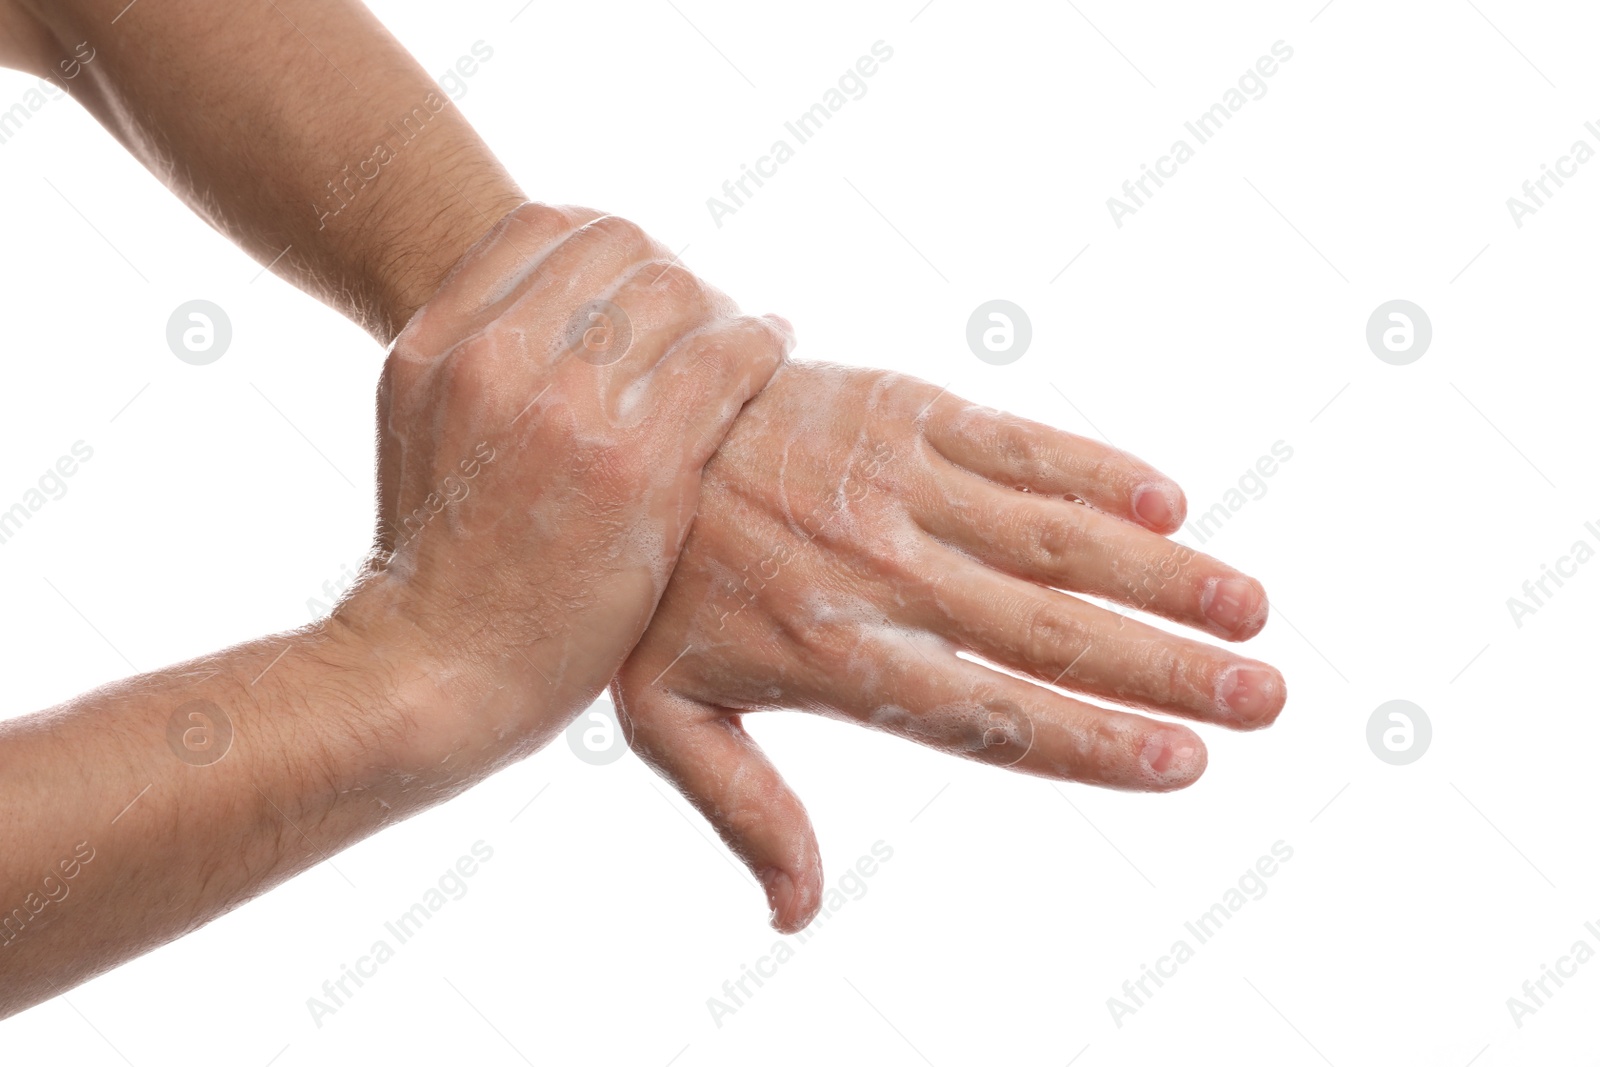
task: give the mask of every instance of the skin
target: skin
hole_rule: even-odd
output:
[[[504,214],[528,199],[433,80],[365,8],[352,0],[284,0],[246,5],[187,0],[127,4],[127,0],[0,0],[0,62],[55,81],[204,220],[281,277],[327,303],[388,345],[467,249]],[[93,60],[70,65],[82,45],[93,51]],[[393,127],[407,119],[417,134],[408,139]]]
[[[463,721],[436,714],[409,724],[401,763],[464,786],[544,745],[600,694],[642,634],[665,588],[698,507],[701,472],[745,403],[764,387],[794,342],[785,320],[739,316],[734,302],[673,263],[671,253],[625,219],[528,203],[515,210],[466,255],[433,299],[416,314],[394,344],[379,388],[379,543],[365,585],[346,601],[384,633],[407,631],[449,664],[438,686],[493,687]],[[599,331],[585,305],[602,298],[618,320]],[[382,607],[374,614],[364,603],[375,595]]]
[[[367,572],[324,629],[272,637],[87,694],[58,708],[0,724],[0,820],[16,830],[0,863],[0,907],[25,900],[87,841],[69,896],[45,906],[0,948],[0,1015],[23,1008],[194,928],[366,835],[459,791],[543,744],[615,674],[614,691],[636,750],[684,791],[763,880],[778,928],[801,927],[820,903],[821,864],[805,811],[742,729],[742,713],[785,706],[860,722],[949,751],[1026,772],[1129,789],[1179,789],[1205,769],[1205,746],[1186,727],[1090,705],[954,657],[957,649],[1094,698],[1244,729],[1269,723],[1283,706],[1284,682],[1270,667],[1144,626],[1069,595],[1087,592],[1240,640],[1260,629],[1267,603],[1258,583],[1162,538],[1182,524],[1182,492],[1148,466],[1101,445],[967,404],[902,375],[778,361],[791,340],[782,321],[746,319],[633,226],[586,209],[533,206],[430,79],[359,3],[277,0],[269,5],[0,0],[0,62],[54,78],[215,228],[392,346],[379,393],[379,526]],[[591,296],[624,306],[635,347],[615,363],[549,355],[570,338],[570,313]],[[227,757],[201,766],[178,755],[197,722],[180,714],[195,700],[221,710],[234,729]],[[420,104],[427,123],[366,181],[350,177]],[[61,65],[83,41],[95,51],[70,79]],[[1240,710],[1226,704],[1239,678],[1253,695]]]
[[[1194,783],[1207,765],[1204,743],[1187,727],[1089,704],[959,658],[963,650],[1029,678],[1115,703],[1243,730],[1268,726],[1283,708],[1286,686],[1273,668],[1207,643],[1177,637],[1067,593],[1086,593],[1239,641],[1255,635],[1267,619],[1267,600],[1259,582],[1161,536],[1182,525],[1184,503],[1179,488],[1148,465],[1107,446],[967,403],[926,383],[886,372],[790,363],[743,415],[707,471],[703,507],[662,605],[614,687],[636,751],[680,788],[763,881],[777,928],[790,932],[810,922],[821,902],[822,872],[817,845],[803,807],[742,726],[743,712],[794,708],[861,723],[955,754],[1037,775],[1132,790],[1166,791]]]
[[[379,402],[379,547],[357,587],[323,627],[274,636],[95,691],[54,709],[0,723],[0,820],[28,830],[7,842],[0,921],[0,1012],[11,1013],[194,927],[372,832],[449,797],[545,744],[600,694],[648,623],[697,509],[701,471],[743,405],[765,385],[793,342],[785,322],[738,316],[729,300],[670,263],[670,254],[625,220],[528,205],[512,213],[473,250],[397,340],[385,367]],[[628,319],[628,341],[609,348],[567,325],[590,299],[609,299]],[[79,842],[91,856],[68,874]]]

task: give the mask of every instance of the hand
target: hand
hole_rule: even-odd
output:
[[[763,883],[779,930],[802,928],[821,904],[822,874],[814,834],[802,805],[742,727],[742,712],[790,707],[850,719],[956,754],[1038,775],[1137,790],[1172,790],[1193,783],[1207,764],[1204,744],[1186,727],[1091,705],[957,657],[961,649],[1026,676],[1105,700],[1245,730],[1272,723],[1286,700],[1282,677],[1265,664],[1170,634],[1058,590],[1104,598],[1239,641],[1254,635],[1266,621],[1267,599],[1258,582],[1162,536],[1181,526],[1185,504],[1176,484],[1143,463],[1109,447],[962,401],[913,378],[818,364],[788,364],[746,411],[707,470],[701,511],[657,614],[617,680],[616,695],[634,749],[696,804]]]
[[[746,401],[763,388],[793,342],[786,322],[737,316],[732,301],[671,262],[671,255],[625,219],[525,203],[478,243],[395,341],[379,392],[380,530],[372,573],[339,614],[358,629],[413,633],[441,672],[435,684],[469,698],[465,714],[410,723],[402,766],[434,769],[449,760],[454,782],[542,745],[604,688],[642,632],[663,591],[698,506],[702,470]]]

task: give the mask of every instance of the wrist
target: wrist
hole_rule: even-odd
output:
[[[507,214],[528,199],[495,159],[482,147],[463,162],[442,173],[436,164],[409,183],[390,187],[387,200],[375,201],[357,240],[369,266],[369,321],[361,323],[385,345],[393,341],[414,313],[429,300],[461,257]]]
[[[383,768],[428,796],[459,791],[495,769],[540,748],[566,724],[550,714],[554,705],[536,670],[531,670],[527,658],[500,642],[480,641],[482,627],[459,615],[459,609],[437,605],[402,578],[381,572],[368,576],[329,618],[326,629],[340,656],[361,671],[375,692],[377,757]]]

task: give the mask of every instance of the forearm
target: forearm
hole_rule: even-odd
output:
[[[335,307],[386,343],[434,290],[455,261],[486,229],[525,197],[444,92],[364,6],[354,0],[279,0],[247,5],[178,0],[127,5],[127,0],[22,0],[33,19],[25,35],[28,67],[54,76],[145,164],[212,225],[287,280]],[[71,67],[75,77],[54,69],[85,43],[94,58]]]
[[[0,871],[0,1016],[10,1015],[197,927],[456,788],[429,789],[407,766],[407,722],[441,709],[424,667],[397,645],[356,630],[339,615],[324,628],[264,638],[188,663],[109,685],[48,711],[0,723],[0,822],[7,830]]]
[[[0,1015],[18,1010],[194,928],[387,824],[450,797],[546,744],[601,693],[649,622],[697,509],[701,473],[738,414],[780,367],[793,338],[784,322],[738,315],[731,301],[667,260],[667,252],[627,221],[525,204],[488,233],[391,346],[379,391],[379,542],[361,578],[325,626],[265,639],[192,663],[108,687],[50,711],[0,724],[0,825],[12,834],[0,856]],[[567,325],[604,293],[635,323],[620,357]],[[524,248],[547,249],[530,271]],[[654,417],[618,418],[630,406]]]

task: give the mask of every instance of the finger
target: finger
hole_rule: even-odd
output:
[[[1112,701],[1162,711],[1242,729],[1262,728],[1274,721],[1284,705],[1287,690],[1280,674],[1268,665],[1213,645],[1179,637],[1074,597],[979,567],[945,546],[929,544],[922,567],[929,573],[946,574],[931,610],[924,604],[919,622],[983,658],[1051,684]]]
[[[773,926],[783,934],[799,931],[814,917],[822,901],[823,875],[815,834],[802,804],[744,729],[736,715],[647,685],[634,691],[621,684],[614,687],[619,712],[631,722],[633,749],[693,804],[765,887]]]
[[[551,385],[551,369],[576,362],[572,357],[594,355],[583,348],[593,323],[587,308],[604,307],[601,351],[575,372],[581,375],[610,360],[613,342],[621,351],[633,346],[644,352],[663,350],[668,342],[661,335],[678,336],[702,322],[710,290],[699,305],[669,306],[665,298],[657,296],[657,309],[639,313],[643,328],[619,335],[611,334],[612,316],[625,324],[634,317],[608,301],[636,272],[663,251],[639,226],[616,216],[602,216],[573,230],[530,269],[524,266],[515,287],[476,316],[485,327],[492,321],[494,329],[461,332],[440,363],[453,362],[446,376],[484,411],[522,423],[525,434],[538,418],[522,419]],[[613,376],[588,373],[593,387],[584,403],[606,404]],[[565,402],[578,402],[579,393],[564,396]]]
[[[918,509],[917,522],[931,535],[1014,575],[1058,588],[1103,597],[1237,641],[1255,636],[1266,623],[1269,607],[1265,591],[1257,581],[1202,553],[1092,508],[1001,488],[960,468],[936,464],[934,476],[942,494]]]
[[[575,355],[588,364],[612,369],[600,378],[614,399],[637,398],[653,385],[638,385],[687,334],[732,315],[738,310],[731,299],[681,266],[665,260],[650,260],[634,266],[599,308],[586,308],[583,321],[569,333]]]
[[[597,217],[573,230],[532,267],[520,274],[512,291],[484,311],[484,318],[499,320],[509,329],[519,329],[524,338],[551,337],[546,351],[524,353],[538,363],[564,362],[588,323],[581,311],[597,302],[611,299],[616,290],[642,266],[671,255],[637,225],[615,215]]]
[[[1186,513],[1186,500],[1176,483],[1147,464],[1118,449],[1015,416],[978,407],[952,396],[943,396],[921,416],[922,431],[931,445],[950,462],[1007,487],[1050,495],[1076,497],[1105,512],[1166,534],[1180,528]]]
[[[872,647],[864,649],[878,670],[856,682],[857,691],[849,695],[856,707],[876,709],[863,717],[867,724],[950,753],[1031,774],[1128,790],[1170,791],[1190,785],[1205,771],[1206,747],[1190,729],[1178,724],[1157,722],[1135,714],[1094,706],[957,657],[948,645],[886,633],[866,639]]]
[[[763,390],[793,347],[793,328],[782,318],[742,316],[724,319],[678,340],[652,374],[653,436],[670,442],[682,453],[685,470],[700,470],[711,459],[745,404]]]
[[[562,207],[526,202],[499,220],[457,263],[402,334],[407,348],[416,353],[436,358],[463,337],[477,332],[501,310],[501,305],[518,290],[547,255],[580,227],[603,216],[590,208]]]

